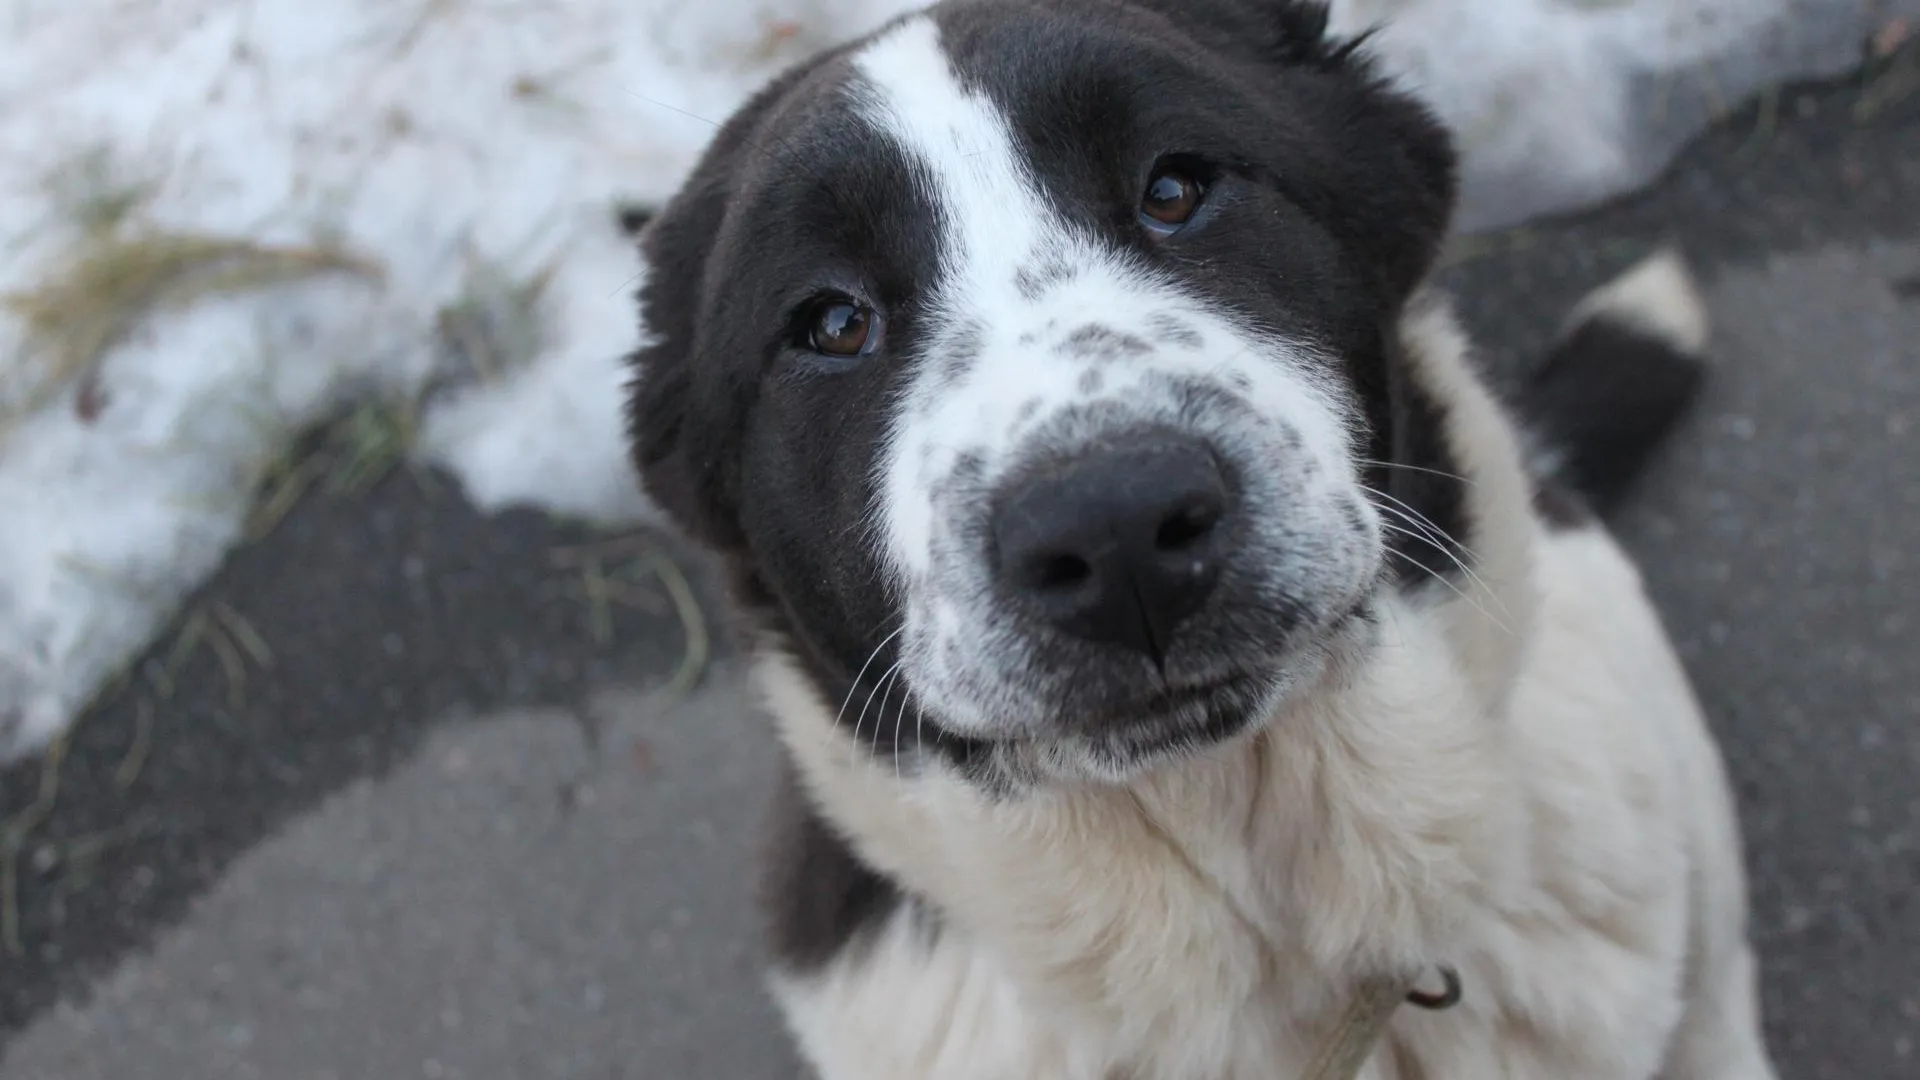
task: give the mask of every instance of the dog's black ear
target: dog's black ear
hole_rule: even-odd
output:
[[[722,549],[738,545],[738,525],[721,448],[726,444],[710,426],[728,419],[714,399],[719,372],[702,372],[698,349],[702,283],[715,238],[723,221],[727,192],[724,173],[703,163],[692,179],[640,232],[639,247],[648,268],[638,296],[644,344],[629,358],[633,373],[625,406],[630,453],[647,494],[693,539]]]
[[[1349,59],[1365,38],[1339,39],[1330,33],[1330,4],[1289,0],[1243,0],[1241,6],[1250,9],[1244,17],[1255,19],[1258,35],[1250,40],[1266,49],[1273,59],[1287,65],[1336,69]]]
[[[738,518],[738,449],[752,405],[753,377],[727,363],[727,357],[702,355],[703,321],[714,307],[707,293],[710,266],[721,238],[733,189],[751,155],[759,152],[754,135],[770,107],[825,56],[783,73],[748,100],[720,128],[683,186],[658,214],[642,221],[623,211],[621,225],[637,233],[639,249],[647,268],[638,296],[643,344],[628,359],[633,372],[625,406],[630,453],[647,494],[694,540],[725,551],[744,545]]]
[[[1450,229],[1458,195],[1458,158],[1451,132],[1424,103],[1378,76],[1363,44],[1352,40],[1334,45],[1330,53],[1338,67],[1325,114],[1325,135],[1331,140],[1344,177],[1338,205],[1329,224],[1362,254],[1396,298],[1404,299],[1432,270]]]
[[[1154,11],[1211,48],[1240,63],[1252,63],[1271,78],[1277,105],[1291,122],[1310,128],[1331,172],[1319,186],[1320,205],[1307,207],[1372,267],[1396,299],[1403,299],[1431,270],[1451,223],[1457,195],[1457,155],[1451,133],[1424,103],[1383,76],[1369,46],[1377,28],[1352,36],[1332,33],[1330,5],[1316,0],[1131,0]]]
[[[1380,71],[1369,44],[1379,25],[1351,37],[1331,34],[1329,4],[1299,0],[1227,0],[1269,11],[1265,45],[1273,62],[1317,84],[1323,95],[1312,115],[1332,144],[1347,180],[1332,225],[1356,246],[1397,298],[1404,298],[1431,271],[1450,227],[1457,197],[1459,163],[1452,135],[1435,113],[1409,91],[1394,85]]]

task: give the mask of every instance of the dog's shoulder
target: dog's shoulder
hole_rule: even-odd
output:
[[[760,903],[767,945],[775,962],[788,973],[805,973],[817,970],[868,938],[896,915],[911,915],[917,924],[930,928],[934,921],[922,902],[909,896],[895,881],[872,866],[814,804],[790,761],[785,756],[768,810],[768,831],[760,869]]]

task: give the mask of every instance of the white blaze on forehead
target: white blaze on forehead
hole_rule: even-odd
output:
[[[1237,386],[1266,417],[1303,435],[1310,454],[1329,464],[1344,457],[1348,445],[1339,407],[1305,346],[1253,333],[1232,317],[1064,219],[1047,195],[999,103],[961,83],[930,17],[906,20],[861,49],[854,57],[853,103],[863,119],[913,161],[934,207],[940,262],[921,301],[929,310],[917,356],[894,359],[913,368],[880,462],[878,518],[889,562],[928,615],[973,590],[955,577],[981,570],[936,565],[935,544],[957,525],[935,493],[967,456],[991,479],[1021,453],[1026,432],[1064,409],[1098,399],[1124,401],[1130,409],[1170,413],[1174,406],[1142,383],[1148,372]],[[1084,326],[1130,337],[1130,355],[1100,356],[1061,345]],[[1184,330],[1176,344],[1150,328],[1155,316],[1175,316]],[[931,574],[942,579],[930,589],[912,589]],[[918,637],[909,614],[908,644]],[[960,512],[986,513],[984,504]]]
[[[1048,215],[1037,182],[1017,152],[1008,123],[992,101],[965,88],[955,76],[934,22],[924,15],[902,24],[864,49],[853,62],[865,83],[860,101],[867,118],[918,162],[932,182],[943,225],[942,305],[954,309],[1013,287],[1010,276],[1020,259],[1064,239],[1047,228]]]

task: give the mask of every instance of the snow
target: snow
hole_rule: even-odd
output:
[[[645,522],[653,513],[625,466],[620,358],[636,340],[631,293],[643,269],[615,225],[616,205],[656,206],[676,187],[719,120],[790,60],[916,6],[911,0],[575,0],[562,4],[485,0],[0,0],[0,458],[0,763],[55,739],[243,539],[258,481],[301,432],[345,405],[371,398],[422,402],[415,456],[446,468],[481,509],[529,506],[613,524]],[[1851,66],[1876,19],[1920,9],[1916,0],[1349,0],[1336,6],[1344,28],[1392,19],[1379,41],[1389,67],[1425,93],[1462,132],[1467,153],[1464,227],[1483,230],[1640,186],[1722,105],[1777,77],[1836,73]],[[142,319],[80,378],[53,377],[50,347],[9,302],[44,288],[102,245],[183,234],[232,238],[286,250],[341,250],[380,273],[329,272],[165,307]],[[441,329],[479,300],[487,339],[525,362],[483,372]],[[81,228],[78,211],[123,196],[132,210],[105,235]]]
[[[1667,166],[1681,146],[1722,112],[1777,80],[1835,76],[1857,67],[1869,35],[1895,18],[1920,19],[1918,0],[1335,0],[1335,28],[1346,31],[1382,24],[1377,46],[1396,75],[1423,94],[1454,127],[1465,152],[1460,227],[1468,232],[1508,226],[1540,215],[1588,206],[1643,186]]]

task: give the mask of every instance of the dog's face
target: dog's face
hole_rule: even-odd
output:
[[[1391,328],[1443,236],[1454,192],[1449,141],[1423,109],[1379,84],[1351,48],[1325,39],[1323,6],[1274,0],[957,0],[791,71],[725,125],[696,174],[647,233],[646,328],[632,413],[637,462],[655,499],[735,567],[743,599],[845,710],[842,722],[879,750],[940,749],[969,761],[1020,762],[1032,775],[1116,777],[1253,725],[1362,626],[1367,599],[1385,582],[1394,533],[1373,500],[1401,483],[1384,470],[1428,433],[1395,428],[1422,410],[1399,390]]]

